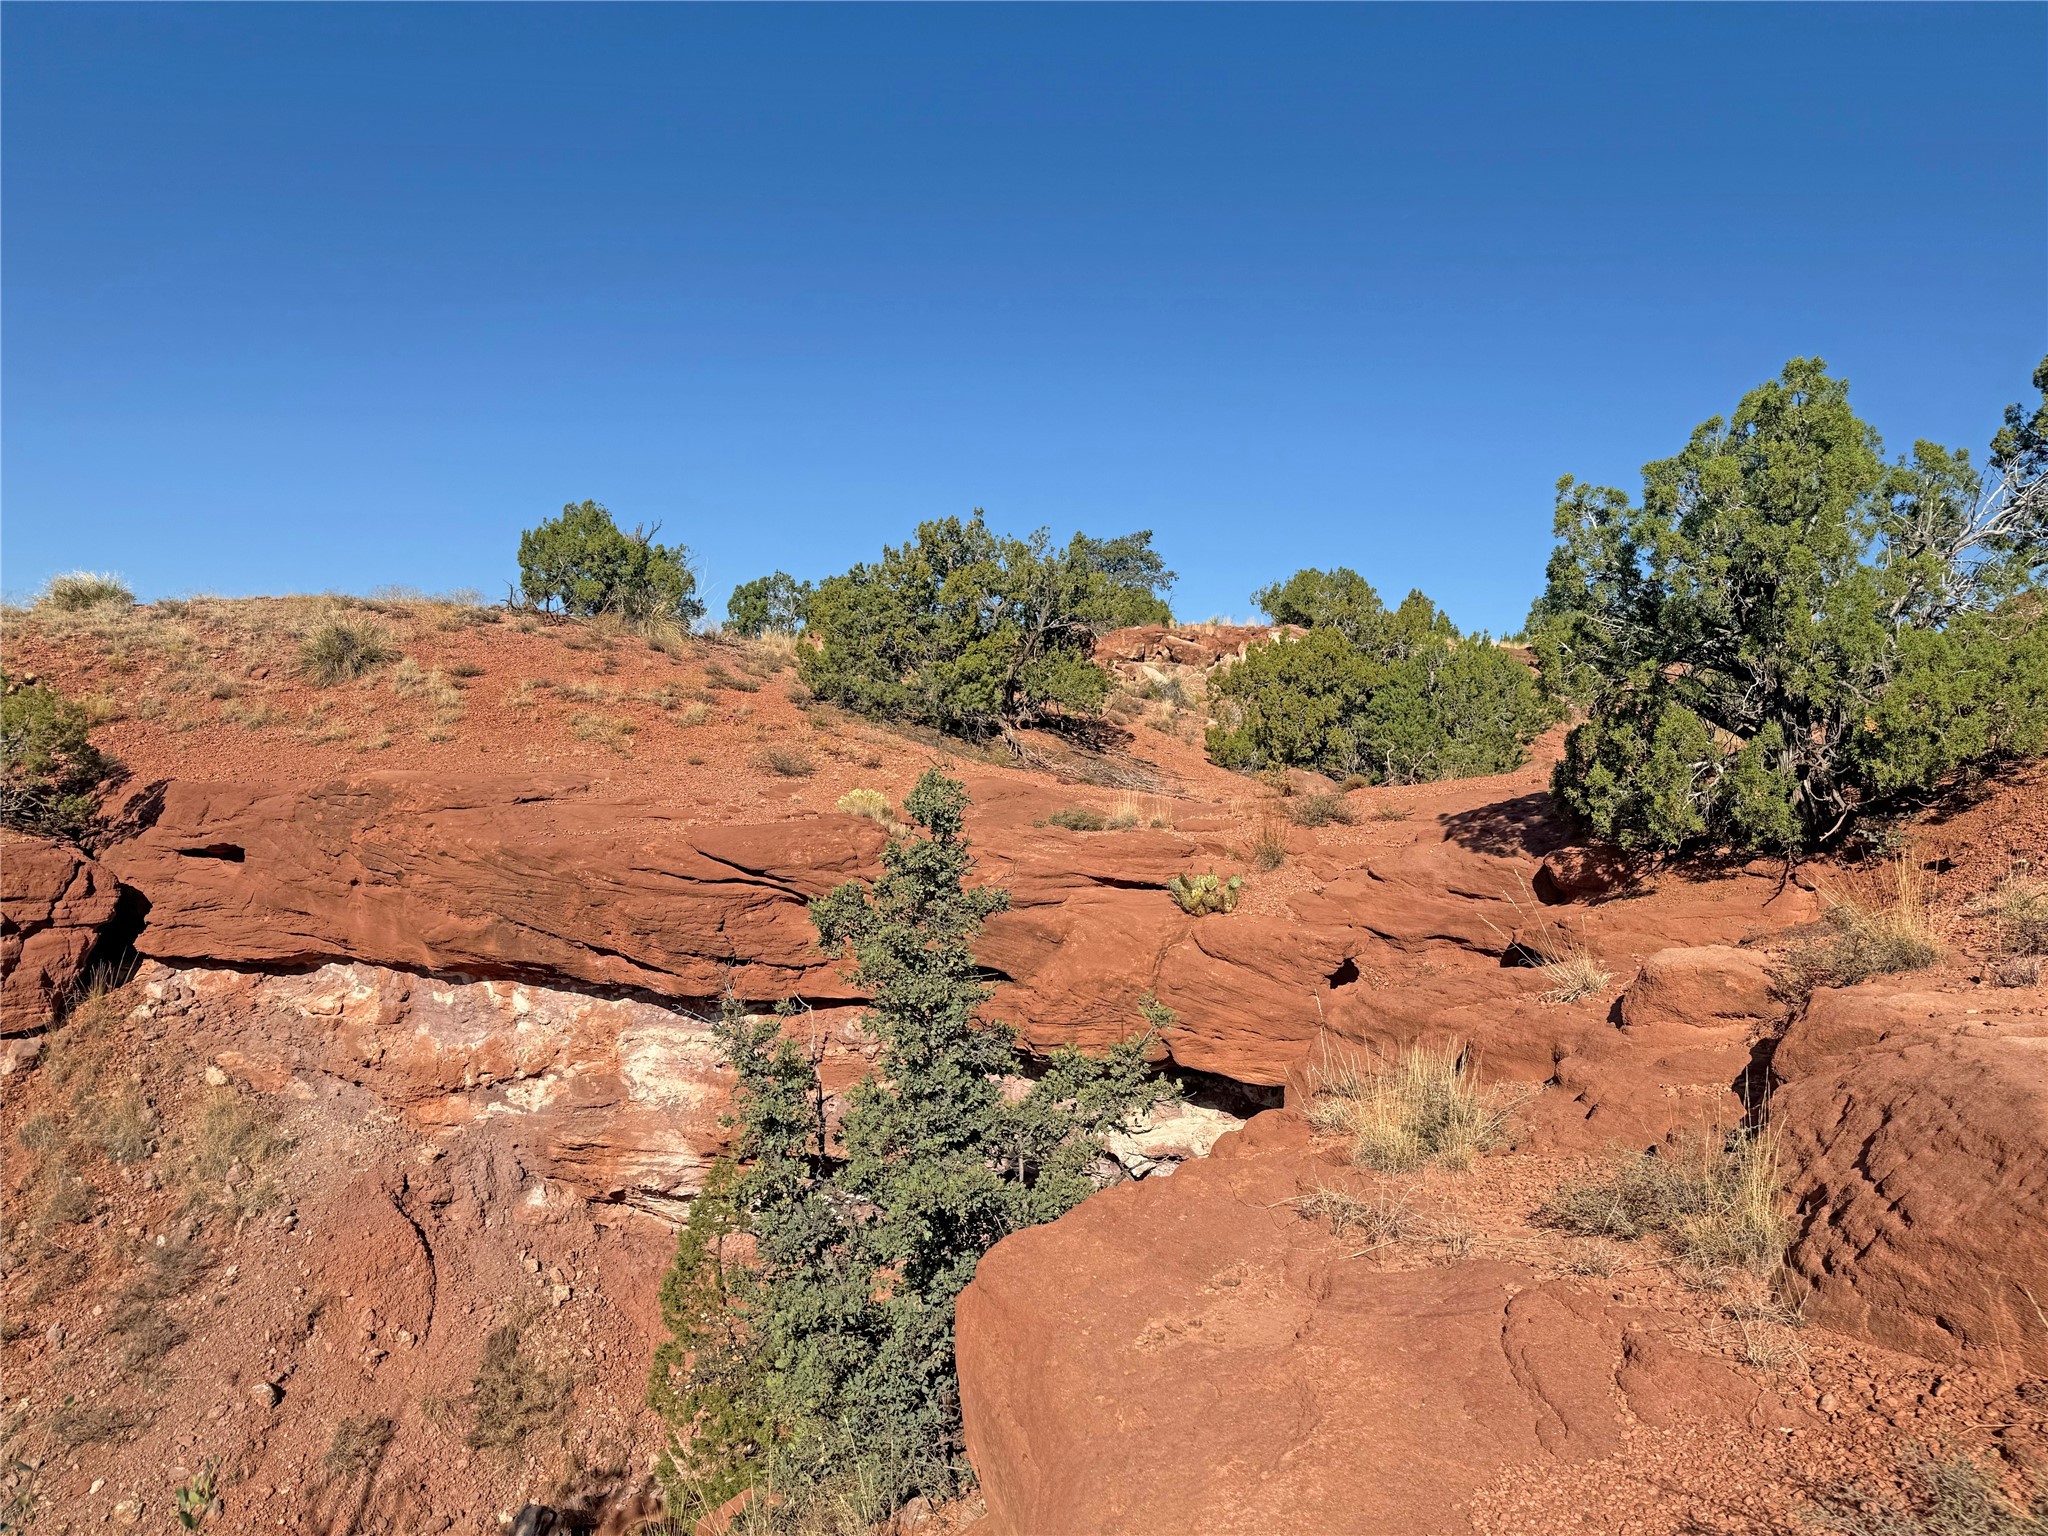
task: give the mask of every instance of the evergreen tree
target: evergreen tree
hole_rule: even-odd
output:
[[[1029,1090],[1012,1099],[1002,1079],[1025,1068],[1009,1029],[978,1016],[989,995],[970,948],[985,919],[1008,905],[1005,891],[970,885],[964,787],[932,769],[905,798],[905,816],[922,833],[892,841],[873,887],[850,882],[812,903],[821,943],[853,958],[852,976],[873,1001],[865,1020],[878,1045],[875,1070],[854,1089],[835,1151],[828,1143],[814,1066],[773,1024],[728,1007],[716,1033],[738,1079],[731,1171],[715,1179],[683,1233],[663,1297],[670,1330],[651,1395],[673,1430],[664,1476],[683,1508],[707,1508],[747,1485],[776,1491],[797,1511],[826,1491],[873,1519],[915,1494],[950,1495],[971,1475],[964,1461],[952,1345],[954,1306],[983,1253],[1011,1231],[1057,1217],[1091,1192],[1105,1136],[1171,1091],[1145,1070],[1150,1041],[1172,1016],[1148,1001],[1145,1029],[1095,1060],[1071,1049],[1055,1052]],[[752,1256],[736,1265],[718,1250],[725,1233],[751,1237]]]

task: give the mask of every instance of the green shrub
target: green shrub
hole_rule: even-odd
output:
[[[1527,743],[1556,717],[1526,666],[1482,637],[1426,644],[1406,654],[1367,652],[1336,628],[1318,628],[1298,639],[1286,638],[1255,646],[1211,682],[1216,720],[1206,735],[1209,756],[1221,766],[1245,772],[1294,766],[1373,783],[1411,783],[1508,771],[1525,760]]]
[[[1062,550],[1055,550],[1043,529],[1028,541],[995,535],[978,512],[966,522],[954,517],[920,524],[913,541],[884,551],[881,560],[820,582],[806,610],[806,637],[798,652],[801,680],[818,699],[863,714],[981,739],[1009,727],[1093,718],[1102,708],[1112,679],[1091,657],[1097,631],[1165,608],[1157,593],[1173,580],[1149,547],[1149,533],[1099,542],[1079,534]]]
[[[1413,590],[1396,610],[1387,611],[1376,590],[1356,572],[1342,567],[1329,571],[1303,568],[1283,583],[1272,584],[1253,594],[1253,599],[1274,623],[1335,630],[1358,648],[1384,660],[1395,660],[1455,641],[1459,632],[1423,593]]]
[[[744,637],[753,638],[769,632],[792,634],[802,630],[806,610],[813,590],[810,583],[797,581],[780,570],[769,575],[741,584],[735,588],[728,601],[726,628]]]
[[[1560,481],[1548,585],[1529,617],[1546,683],[1587,710],[1554,774],[1555,793],[1600,839],[1664,853],[1695,845],[1788,852],[1828,842],[1873,808],[1927,795],[1959,772],[2048,747],[2048,635],[2036,586],[2048,554],[2048,363],[2035,375],[2045,403],[2029,420],[2012,407],[1990,455],[1998,482],[1988,490],[1966,454],[1921,441],[1909,459],[1887,467],[1877,433],[1850,411],[1846,386],[1817,360],[1794,359],[1777,379],[1745,394],[1731,419],[1704,422],[1677,456],[1644,466],[1641,506],[1618,490]]]
[[[987,917],[1007,906],[1005,891],[970,885],[962,785],[930,770],[905,799],[905,818],[924,833],[891,842],[878,881],[844,885],[811,904],[821,944],[853,957],[852,981],[873,1001],[864,1020],[877,1045],[873,1072],[853,1089],[835,1153],[827,1138],[822,1093],[803,1036],[728,1003],[714,1029],[736,1077],[733,1147],[693,1207],[661,1296],[671,1338],[657,1360],[649,1395],[669,1429],[660,1468],[672,1515],[692,1520],[747,1487],[778,1497],[796,1520],[831,1498],[849,1504],[847,1529],[868,1529],[912,1496],[951,1497],[971,1476],[962,1445],[952,1334],[955,1303],[983,1254],[1007,1233],[1060,1216],[1092,1191],[1105,1137],[1167,1092],[1145,1069],[1146,1052],[1170,1015],[1147,999],[1147,1028],[1097,1059],[1059,1050],[1020,1100],[1003,1089],[1022,1064],[1010,1031],[977,1015],[990,994],[970,947]],[[750,1237],[744,1261],[725,1235]]]
[[[334,620],[321,625],[301,643],[300,671],[317,686],[329,686],[359,678],[367,672],[396,658],[399,652],[381,627],[369,621]]]
[[[44,836],[77,839],[89,833],[96,820],[99,788],[113,775],[114,765],[89,742],[90,720],[85,710],[41,683],[20,683],[0,671],[4,700],[0,702],[0,825]]]
[[[583,617],[611,614],[635,624],[693,623],[705,613],[685,546],[654,543],[659,527],[622,532],[602,505],[587,501],[565,506],[560,516],[522,533],[519,548],[522,594],[526,602]]]
[[[1178,874],[1170,878],[1167,888],[1182,910],[1194,916],[1235,911],[1244,882],[1242,876],[1234,875],[1224,878],[1213,872],[1192,875]]]
[[[1077,832],[1099,832],[1107,828],[1107,820],[1101,813],[1089,807],[1076,805],[1063,808],[1051,814],[1046,820],[1049,825]]]
[[[135,602],[134,592],[117,577],[110,574],[79,571],[53,577],[36,600],[36,606],[65,611],[79,611],[107,604],[130,606]]]
[[[1352,825],[1356,819],[1345,797],[1334,793],[1316,793],[1291,800],[1286,803],[1287,814],[1297,825],[1314,828],[1331,824]]]

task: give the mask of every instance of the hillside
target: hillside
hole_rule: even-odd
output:
[[[642,1405],[674,1226],[724,1142],[727,1078],[704,1021],[728,991],[756,1010],[803,999],[797,1030],[836,1099],[868,1064],[858,993],[812,942],[805,900],[877,866],[885,828],[838,806],[860,788],[896,804],[934,762],[967,784],[977,877],[1013,893],[976,954],[998,985],[992,1008],[1036,1052],[1124,1038],[1148,992],[1176,1013],[1159,1053],[1187,1097],[1120,1145],[1103,1193],[994,1249],[960,1305],[961,1396],[981,1494],[918,1525],[1009,1536],[1186,1531],[1784,1531],[1845,1493],[1889,1497],[1922,1446],[2001,1470],[2048,1464],[2048,987],[2015,961],[2002,899],[2048,850],[2048,775],[2023,771],[1916,818],[1889,859],[1672,868],[1634,878],[1576,840],[1546,793],[1560,732],[1503,776],[1345,791],[1302,773],[1268,783],[1218,770],[1201,751],[1205,680],[1261,630],[1125,630],[1100,644],[1120,683],[1093,745],[1033,732],[988,748],[888,729],[808,700],[783,643],[673,640],[426,599],[274,598],[7,615],[6,667],[86,702],[123,772],[112,836],[88,853],[11,837],[5,845],[8,1499],[51,1531],[167,1526],[181,1487],[219,1493],[225,1530],[494,1531],[537,1503],[570,1529],[633,1529],[660,1426]],[[1559,1224],[1558,1192],[1745,1118],[1772,1125],[1787,1267],[1697,1264],[1659,1240]],[[1505,1124],[1469,1165],[1360,1166],[1340,1085],[1418,1046],[1467,1056]],[[1842,899],[1894,911],[1899,882],[1939,952],[1912,970],[1810,986]],[[331,688],[301,675],[302,638],[338,612],[379,626],[399,657]],[[1168,893],[1176,874],[1243,875],[1235,911],[1193,918]],[[50,1021],[97,946],[133,975]]]

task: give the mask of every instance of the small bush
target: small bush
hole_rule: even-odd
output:
[[[2000,944],[2007,954],[2019,956],[2048,956],[2048,881],[2015,875],[2008,878],[1992,893],[1975,904],[1974,910],[1993,916],[1998,924]]]
[[[1878,1491],[1854,1482],[1839,1483],[1817,1497],[1801,1523],[1808,1529],[1844,1536],[2039,1536],[2048,1531],[2048,1487],[2035,1482],[2030,1492],[2016,1496],[2008,1492],[1997,1475],[1965,1455],[1946,1460],[1915,1451],[1900,1470],[1903,1492]]]
[[[95,608],[103,604],[134,605],[134,593],[123,581],[111,574],[80,571],[52,577],[36,600],[36,606],[63,612],[74,612]]]
[[[522,1329],[517,1323],[499,1326],[489,1336],[472,1387],[473,1424],[467,1440],[473,1448],[515,1451],[528,1434],[557,1422],[568,1410],[571,1382],[567,1376],[549,1373],[522,1350]]]
[[[1063,808],[1053,813],[1046,819],[1049,825],[1076,832],[1099,832],[1106,829],[1107,821],[1102,814],[1088,807],[1076,805]]]
[[[568,717],[571,734],[578,739],[597,743],[623,755],[630,751],[632,740],[638,729],[637,724],[629,719],[618,719],[596,714],[579,712]]]
[[[837,809],[843,813],[863,817],[886,827],[894,824],[894,813],[888,798],[878,791],[866,788],[857,788],[848,792],[837,801]]]
[[[1541,969],[1554,983],[1540,995],[1541,1001],[1557,1004],[1569,1003],[1599,995],[1609,983],[1610,973],[1590,950],[1580,945],[1572,945],[1548,960]]]
[[[1783,976],[1788,990],[1800,997],[1819,987],[1848,987],[1875,976],[1925,968],[1941,960],[1940,923],[1916,873],[1902,859],[1894,865],[1896,888],[1890,900],[1879,902],[1844,896],[1829,906],[1824,916],[1825,936],[1796,947],[1787,957]]]
[[[384,629],[370,621],[336,620],[320,625],[301,645],[300,664],[302,673],[317,686],[331,686],[359,678],[371,670],[395,659],[398,653]]]
[[[1310,1119],[1320,1130],[1349,1136],[1354,1164],[1384,1172],[1408,1171],[1432,1162],[1452,1169],[1468,1168],[1475,1157],[1501,1144],[1526,1093],[1506,1085],[1479,1085],[1464,1052],[1454,1045],[1439,1049],[1413,1045],[1394,1062],[1369,1071],[1348,1063],[1324,1075],[1310,1109]]]
[[[757,754],[753,760],[757,768],[785,777],[806,777],[815,772],[815,762],[809,755],[797,749],[785,747],[769,747]]]
[[[734,674],[717,662],[709,662],[705,669],[706,685],[711,688],[752,694],[757,692],[762,685],[758,679]]]
[[[1169,892],[1184,911],[1193,916],[1235,911],[1244,881],[1242,876],[1232,875],[1226,879],[1213,872],[1191,875],[1175,875],[1168,882]]]
[[[1734,1269],[1765,1276],[1778,1269],[1789,1237],[1788,1223],[1776,1208],[1779,1179],[1775,1141],[1767,1135],[1732,1132],[1722,1136],[1691,1136],[1656,1152],[1621,1158],[1604,1177],[1569,1184],[1558,1190],[1537,1214],[1541,1222],[1577,1235],[1632,1241],[1657,1235],[1675,1255],[1706,1275]]]
[[[1313,828],[1331,824],[1354,825],[1355,817],[1343,795],[1324,792],[1297,798],[1287,803],[1287,814],[1297,825]]]
[[[4,700],[0,700],[0,825],[45,836],[76,839],[84,837],[95,825],[99,788],[113,776],[114,765],[89,742],[90,721],[85,711],[43,684],[21,684],[0,671]]]

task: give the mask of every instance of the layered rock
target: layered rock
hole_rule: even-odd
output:
[[[105,926],[114,915],[118,894],[114,879],[100,862],[72,845],[9,833],[0,840],[0,1036],[19,1036],[44,1028],[80,977]]]
[[[1302,1532],[1469,1531],[1466,1503],[1507,1468],[1543,1469],[1613,1453],[1631,1419],[1698,1426],[1747,1418],[1759,1394],[1727,1368],[1675,1348],[1600,1289],[1489,1261],[1402,1270],[1373,1266],[1300,1212],[1294,1197],[1335,1174],[1308,1145],[1298,1117],[1269,1113],[1169,1181],[1125,1185],[1096,1196],[1054,1224],[1012,1235],[988,1254],[959,1304],[956,1338],[967,1440],[997,1536],[1083,1531],[1103,1536]]]
[[[2048,1373],[2048,1003],[2038,989],[2000,1007],[1972,1006],[1968,995],[1885,991],[1881,985],[1820,994],[1780,1049],[1781,1070],[1793,1075],[1771,1100],[1797,1202],[1798,1232],[1787,1260],[1813,1320],[1933,1359],[1976,1358],[2003,1368]]]

